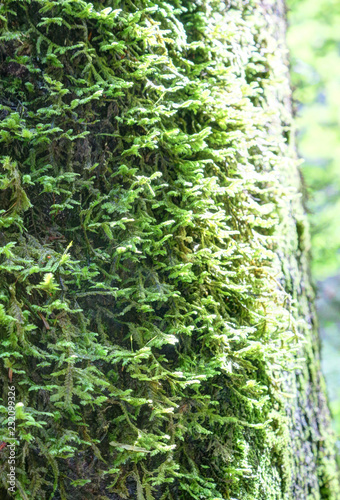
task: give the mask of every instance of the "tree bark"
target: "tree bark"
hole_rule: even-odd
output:
[[[4,495],[16,498],[178,500],[337,500],[340,492],[333,437],[320,364],[320,352],[309,267],[309,230],[301,196],[302,184],[295,153],[285,31],[285,5],[281,0],[152,2],[148,0],[127,1],[7,1],[2,4],[0,142],[2,160],[0,202],[1,284],[0,335],[3,427],[0,470]],[[15,437],[6,419],[13,386],[17,403]],[[16,454],[15,488],[11,489],[8,462],[14,437]]]
[[[320,345],[318,335],[318,327],[314,303],[315,297],[310,274],[310,248],[309,229],[303,203],[304,189],[302,176],[298,169],[286,170],[282,179],[282,183],[300,193],[300,199],[285,207],[285,214],[282,219],[286,221],[285,240],[278,252],[281,263],[281,270],[284,276],[284,286],[287,293],[291,296],[295,311],[294,315],[297,320],[304,318],[305,324],[303,328],[303,344],[300,351],[302,367],[286,378],[287,391],[294,397],[286,402],[285,407],[290,437],[290,463],[286,468],[291,470],[291,486],[288,498],[337,498],[339,494],[337,469],[335,463],[329,468],[331,461],[325,457],[334,455],[334,443],[330,429],[330,417],[327,402],[325,385],[320,368]],[[285,92],[278,98],[281,103],[281,118],[282,134],[285,133],[287,123],[292,123],[291,93],[289,83],[287,51],[285,41],[286,19],[284,2],[276,2],[270,13],[272,21],[268,26],[275,26],[273,33],[281,52],[286,69],[287,86]],[[293,155],[295,157],[294,136],[290,140]],[[268,15],[268,4],[264,3],[264,7]],[[275,106],[275,96],[271,105]]]

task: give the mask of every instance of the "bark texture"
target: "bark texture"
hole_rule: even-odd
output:
[[[304,318],[303,341],[300,353],[302,359],[301,368],[295,371],[293,375],[286,380],[287,392],[295,396],[293,400],[289,399],[285,405],[290,435],[290,467],[292,471],[292,484],[289,498],[332,498],[339,497],[338,475],[334,459],[329,459],[334,453],[334,445],[330,431],[330,416],[325,393],[325,386],[320,367],[320,346],[318,336],[318,328],[314,302],[315,298],[309,269],[310,248],[309,229],[303,204],[303,184],[299,169],[284,172],[282,181],[287,186],[297,190],[300,194],[300,199],[285,207],[285,224],[286,238],[278,254],[282,262],[281,268],[284,275],[285,290],[292,298],[296,318]],[[276,28],[274,32],[287,70],[286,77],[287,81],[286,96],[279,97],[283,108],[281,115],[282,134],[285,133],[285,124],[291,122],[292,118],[288,70],[289,66],[285,42],[286,15],[284,2],[277,2],[272,10],[272,23]],[[294,155],[294,137],[291,141],[292,153]]]

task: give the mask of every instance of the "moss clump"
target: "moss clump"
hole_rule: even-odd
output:
[[[203,499],[288,499],[295,476],[285,467],[291,460],[287,446],[288,423],[281,419],[286,412],[284,369],[294,368],[305,316],[296,314],[277,253],[284,247],[278,236],[285,233],[285,210],[297,196],[283,180],[285,171],[296,172],[284,140],[282,117],[273,118],[273,107],[281,114],[282,95],[286,95],[285,64],[279,52],[271,57],[270,44],[274,43],[261,2],[154,2],[150,0],[89,2],[81,0],[6,2],[1,5],[1,207],[1,352],[5,418],[8,375],[13,379],[20,408],[16,433],[18,460],[16,498],[71,498]],[[6,465],[0,470],[6,486]]]

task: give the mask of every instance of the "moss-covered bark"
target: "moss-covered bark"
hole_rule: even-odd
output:
[[[15,384],[18,405],[16,435],[17,466],[15,498],[183,500],[198,499],[278,500],[337,499],[340,494],[327,406],[319,368],[319,352],[308,267],[308,229],[300,197],[300,178],[290,137],[291,113],[284,35],[284,4],[276,1],[189,1],[113,0],[5,1],[1,6],[0,70],[1,222],[1,378],[3,385],[3,442],[14,440],[6,431],[7,386]],[[5,491],[8,485],[8,446],[2,449],[0,471]]]

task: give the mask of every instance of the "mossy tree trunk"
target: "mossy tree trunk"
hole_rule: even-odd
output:
[[[271,0],[200,1],[104,0],[19,1],[6,0],[1,4],[0,73],[0,144],[2,165],[0,175],[1,366],[3,427],[0,471],[5,495],[8,485],[8,445],[14,441],[7,428],[8,387],[16,387],[16,486],[10,496],[20,499],[139,499],[337,500],[340,494],[330,422],[320,369],[318,340],[309,272],[309,232],[300,196],[301,184],[291,133],[291,113],[283,2]]]

